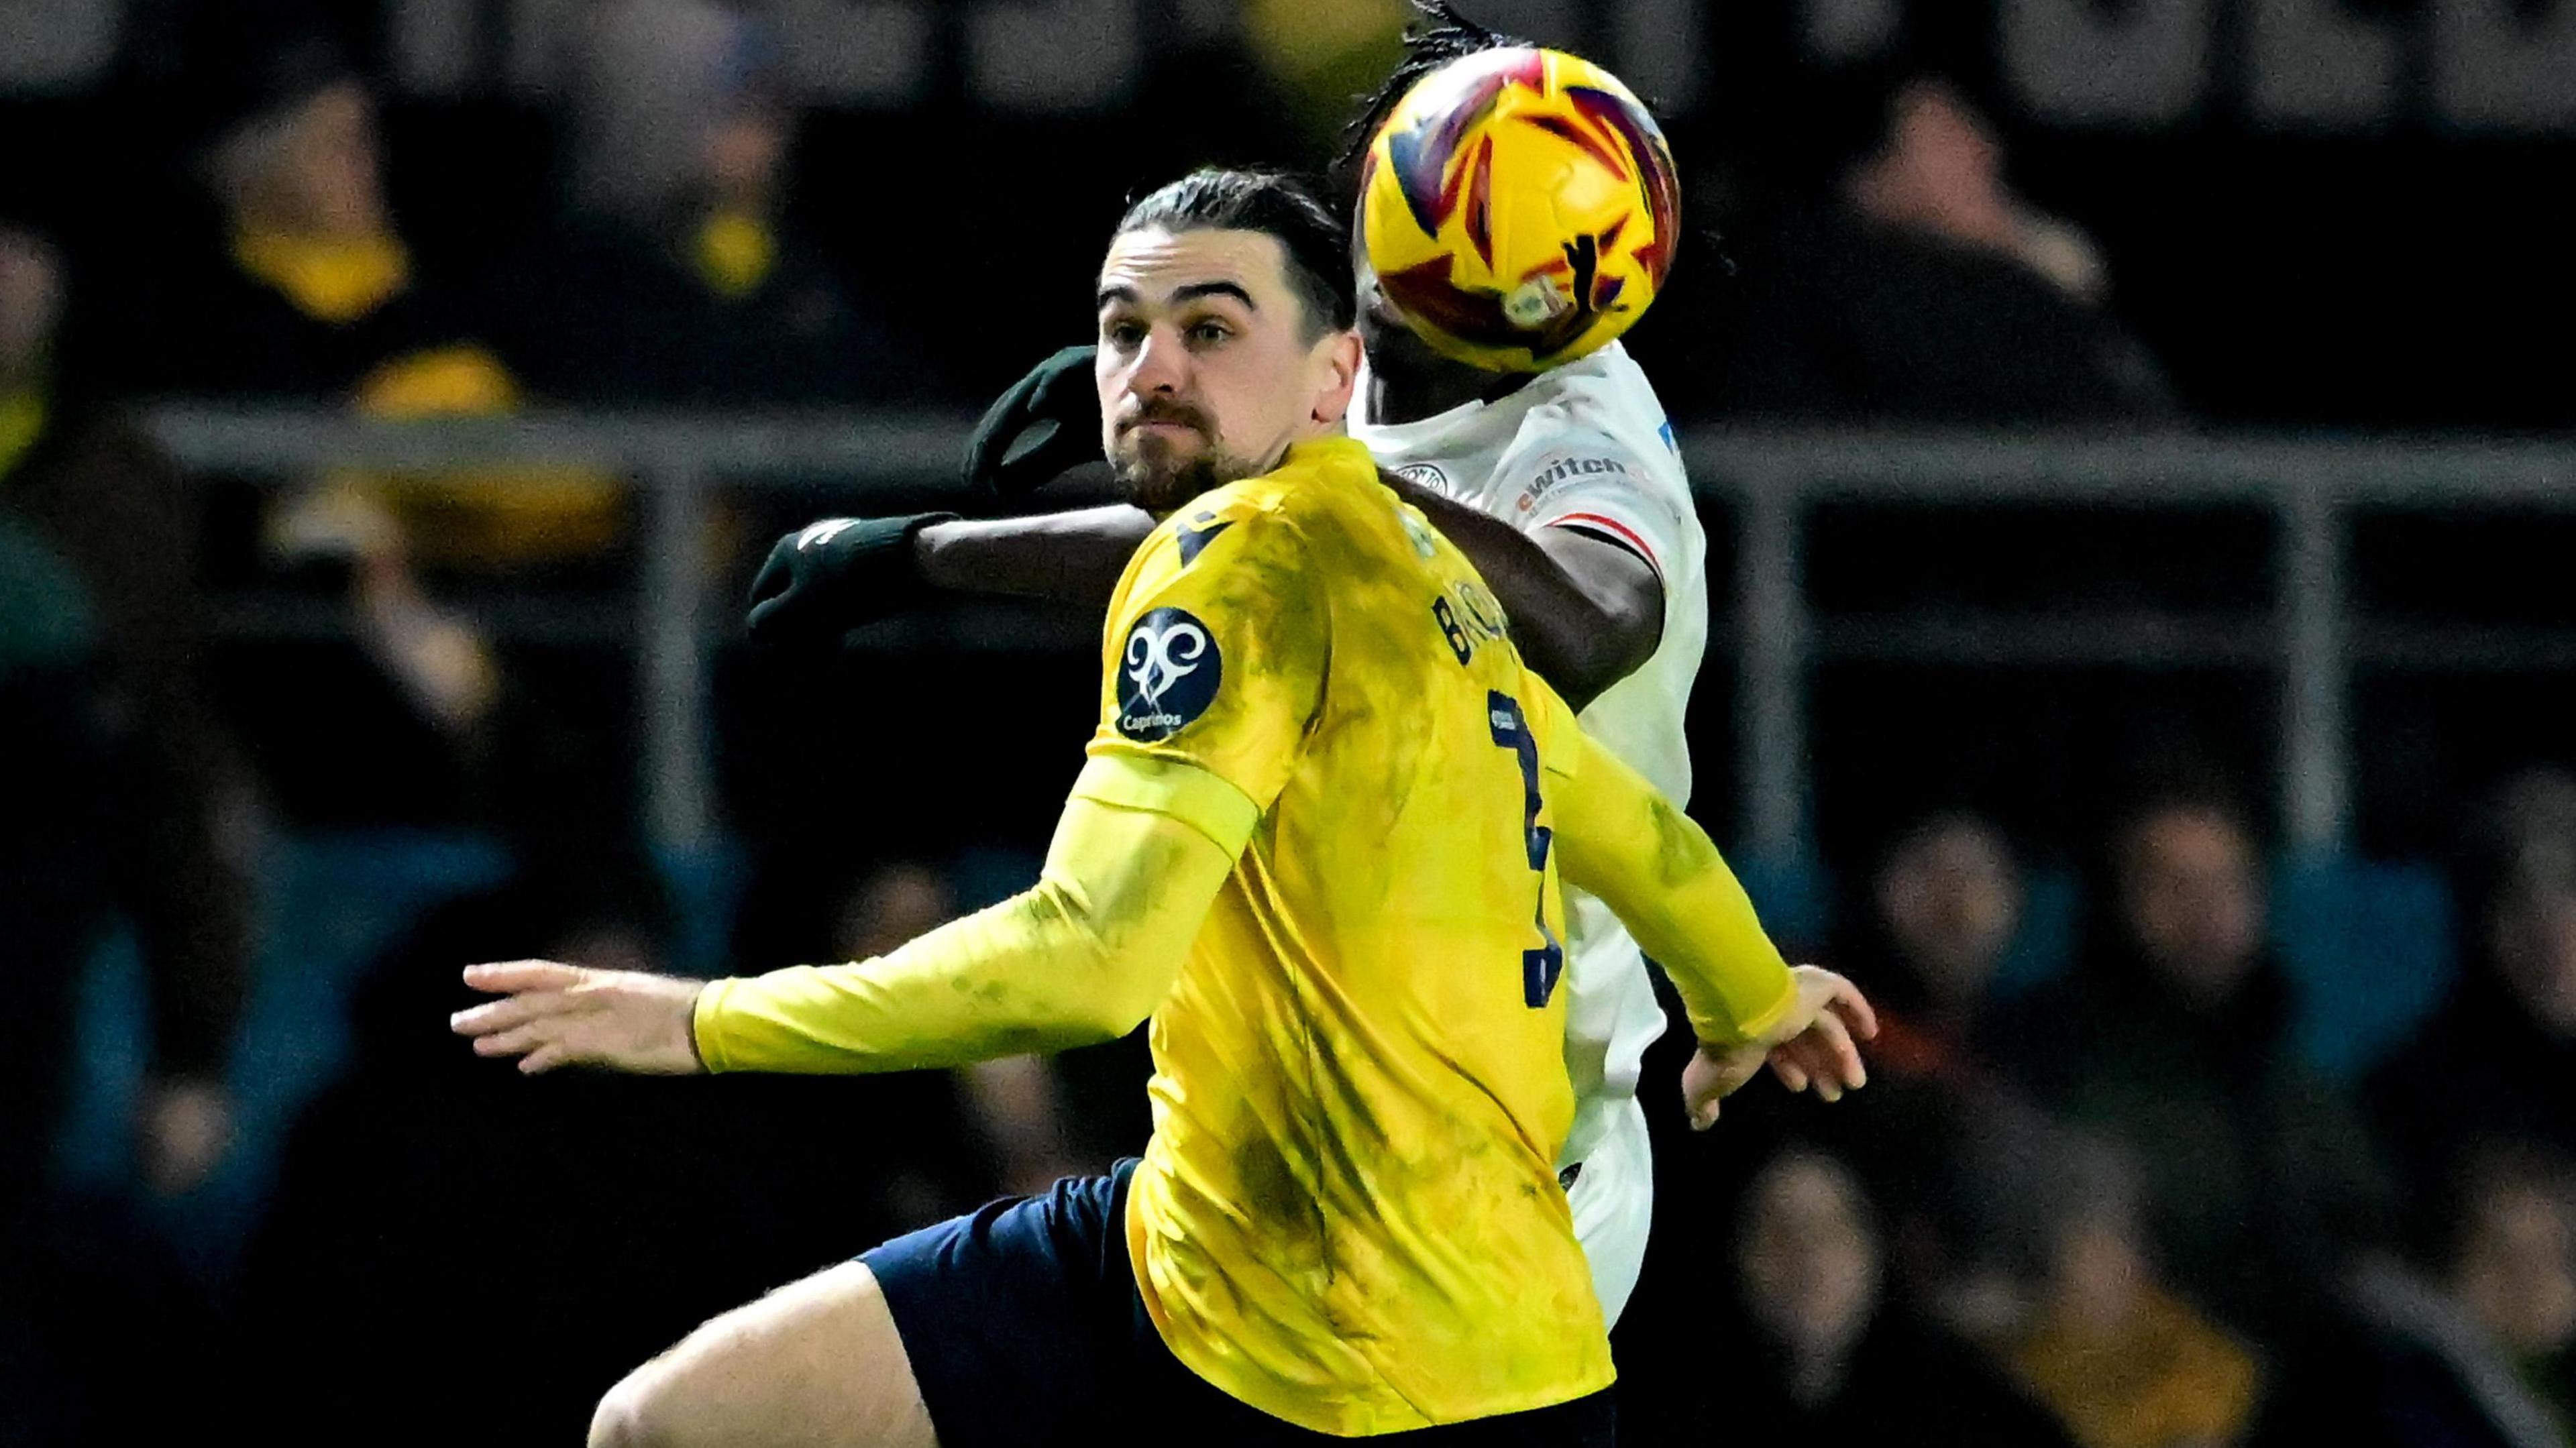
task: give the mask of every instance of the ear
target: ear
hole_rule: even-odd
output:
[[[1338,428],[1349,410],[1362,357],[1362,343],[1355,329],[1330,333],[1318,341],[1311,358],[1318,396],[1310,416],[1310,424],[1327,431]]]

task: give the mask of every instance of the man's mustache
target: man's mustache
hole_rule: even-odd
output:
[[[1187,427],[1205,436],[1213,437],[1212,425],[1204,413],[1189,404],[1165,400],[1152,400],[1141,403],[1119,421],[1117,430],[1122,435],[1142,425],[1160,423]]]

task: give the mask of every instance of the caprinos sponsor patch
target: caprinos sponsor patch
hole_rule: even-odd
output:
[[[1222,679],[1222,654],[1212,634],[1200,620],[1184,609],[1165,607],[1149,611],[1131,628],[1122,651],[1117,687],[1119,733],[1140,742],[1158,742],[1169,737],[1202,715],[1215,698]]]

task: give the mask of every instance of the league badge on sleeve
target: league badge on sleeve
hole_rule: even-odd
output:
[[[1161,742],[1200,716],[1214,699],[1222,676],[1222,655],[1209,629],[1190,612],[1166,606],[1149,611],[1130,629],[1119,664],[1117,728],[1122,735],[1141,742]]]

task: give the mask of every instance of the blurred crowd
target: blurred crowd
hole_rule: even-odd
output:
[[[1255,4],[1195,62],[1265,100],[1188,139],[1156,134],[1075,178],[1102,191],[1041,242],[978,219],[977,181],[953,182],[934,219],[868,193],[823,223],[795,161],[807,117],[762,26],[714,0],[595,0],[571,7],[538,142],[539,198],[402,184],[368,34],[324,0],[215,0],[155,9],[130,69],[145,128],[108,240],[0,173],[0,911],[16,1025],[0,1085],[0,1442],[138,1442],[254,1423],[274,1441],[567,1442],[604,1384],[708,1313],[898,1230],[1136,1149],[1146,1129],[1138,1042],[957,1074],[854,1081],[522,1081],[446,1036],[459,962],[538,955],[627,968],[744,969],[866,956],[1016,887],[1059,796],[1092,681],[1079,651],[986,669],[925,660],[977,776],[935,811],[844,760],[883,757],[915,736],[874,705],[885,681],[727,658],[725,808],[752,862],[718,960],[690,958],[686,912],[634,824],[630,659],[572,630],[503,635],[472,602],[498,587],[614,585],[635,563],[623,481],[573,468],[403,477],[344,470],[251,489],[184,477],[131,418],[136,397],[246,398],[408,418],[546,407],[966,406],[1084,327],[1092,235],[1127,186],[1205,158],[1317,158],[1404,16],[1391,4]],[[1832,933],[1794,945],[1858,978],[1886,1015],[1869,1089],[1833,1107],[1753,1086],[1699,1139],[1652,1087],[1662,1180],[1654,1255],[1618,1340],[1639,1442],[1703,1442],[1780,1432],[1817,1444],[2562,1445],[2576,1434],[2576,779],[2543,769],[2459,805],[2452,995],[2361,1081],[2330,1080],[2301,1054],[2302,988],[2276,959],[2268,847],[2242,796],[2183,773],[2131,792],[2085,838],[2027,842],[1969,802],[1889,821],[1848,861]],[[1918,424],[2098,423],[2174,417],[2176,388],[2126,324],[2100,247],[2018,191],[1972,77],[1914,65],[1872,76],[1799,185],[1713,186],[1733,263],[1708,246],[1635,344],[1679,417]],[[350,826],[475,829],[507,843],[511,875],[412,917],[349,998],[346,1065],[294,1120],[239,1257],[212,1273],[173,1250],[171,1224],[235,1144],[232,1050],[263,933],[261,871],[280,837]],[[148,981],[149,1072],[134,1112],[130,1187],[105,1196],[48,1190],[85,970],[121,920]],[[2011,979],[2040,867],[2075,863],[2082,927],[2046,979]],[[309,604],[300,627],[218,648],[206,588],[251,581]],[[783,521],[751,512],[708,539],[720,573]],[[921,285],[923,244],[959,257]]]
[[[2002,831],[1974,811],[1937,811],[1899,830],[1878,857],[1828,958],[1868,984],[1887,1018],[1867,1091],[1834,1107],[1755,1095],[1727,1112],[1727,1148],[1665,1165],[1705,1202],[1735,1202],[1730,1227],[1661,1235],[1657,1250],[1699,1260],[1648,1281],[1736,1295],[1742,1353],[1694,1356],[1679,1420],[1713,1421],[1750,1395],[1780,1422],[1851,1442],[2074,1442],[2082,1445],[2564,1443],[2576,1418],[2576,1101],[2566,1089],[2576,1041],[2576,778],[2549,770],[2512,779],[2465,826],[2454,870],[2461,969],[2449,996],[2409,1041],[2348,1087],[2306,1061],[2294,1035],[2304,1002],[2275,955],[2259,837],[2225,795],[2193,781],[2141,792],[2100,841],[2080,943],[2064,972],[2012,991],[2000,988],[2025,909],[2025,870]]]

